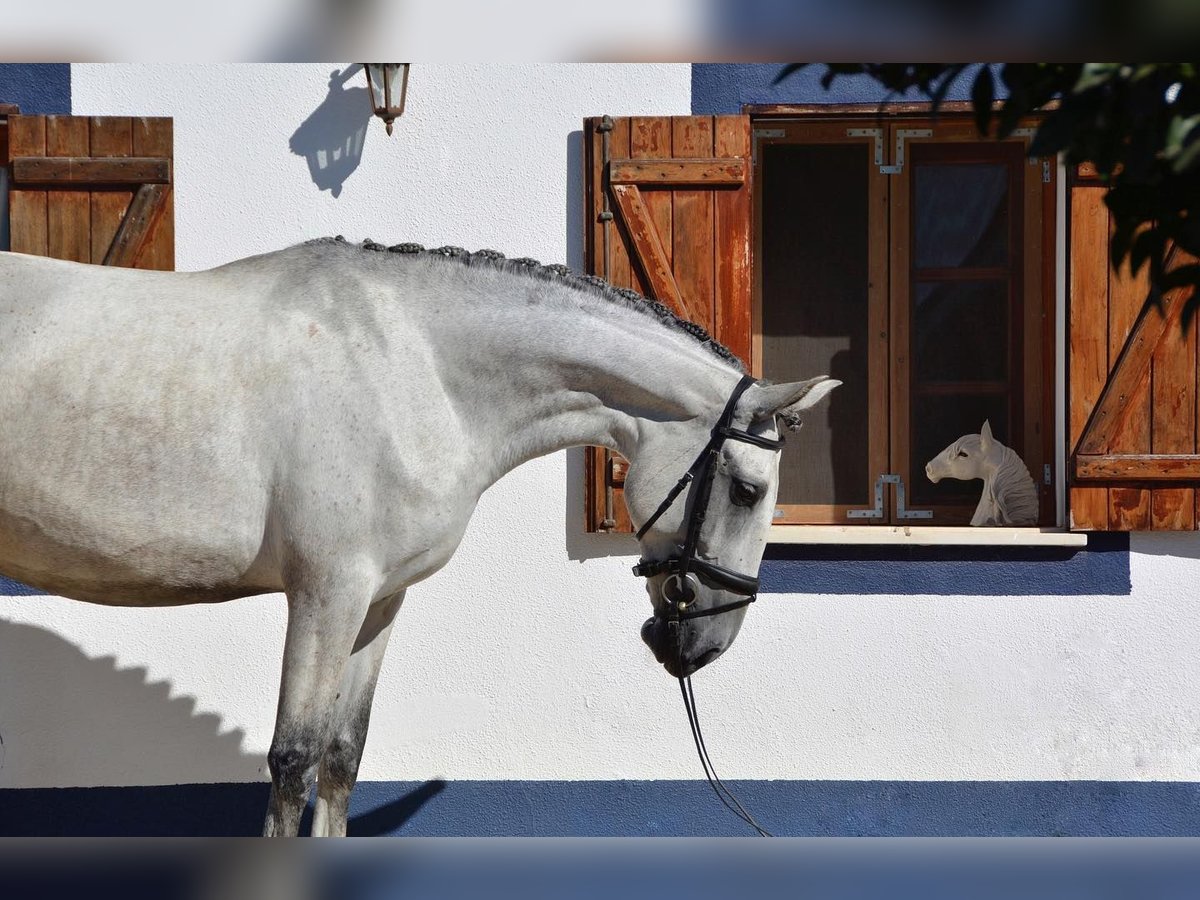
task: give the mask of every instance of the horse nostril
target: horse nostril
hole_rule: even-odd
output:
[[[640,632],[640,636],[644,643],[652,649],[654,649],[654,641],[653,637],[655,629],[655,619],[652,617],[647,619],[641,627]]]

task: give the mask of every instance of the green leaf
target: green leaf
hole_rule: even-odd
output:
[[[1181,120],[1179,116],[1173,119],[1168,131],[1165,155],[1168,159],[1172,159],[1172,169],[1177,173],[1183,173],[1192,167],[1200,157],[1200,130],[1196,127],[1200,125],[1200,113]]]
[[[1085,63],[1079,78],[1071,92],[1075,94],[1079,94],[1108,83],[1120,70],[1120,63]]]
[[[980,136],[986,136],[989,131],[992,114],[992,105],[995,93],[993,73],[988,65],[984,64],[976,75],[972,88],[972,102],[974,109],[975,123]]]

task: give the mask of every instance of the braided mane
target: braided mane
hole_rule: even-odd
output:
[[[680,317],[662,303],[645,297],[632,289],[616,287],[596,276],[580,274],[561,264],[546,265],[527,257],[509,259],[497,251],[487,249],[471,252],[460,247],[450,246],[428,249],[417,243],[404,243],[387,246],[368,239],[354,246],[339,235],[309,240],[305,245],[337,245],[369,252],[392,253],[429,258],[439,258],[472,267],[489,267],[494,270],[557,283],[653,317],[664,325],[688,335],[739,372],[744,372],[744,367],[736,355],[714,339],[703,327]]]

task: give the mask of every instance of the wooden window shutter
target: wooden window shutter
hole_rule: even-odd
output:
[[[1104,186],[1083,166],[1069,182],[1068,367],[1069,524],[1072,529],[1125,531],[1197,529],[1200,476],[1200,449],[1197,445],[1198,378],[1196,320],[1183,329],[1181,314],[1187,294],[1183,289],[1168,293],[1159,305],[1145,303],[1150,293],[1146,266],[1135,279],[1125,265],[1119,273],[1109,265],[1110,216],[1103,200]],[[1172,251],[1169,268],[1185,263],[1182,252]]]
[[[96,264],[165,270],[174,269],[173,152],[173,121],[169,118],[152,118],[14,115],[7,118],[9,188],[10,250]]]
[[[750,125],[748,116],[662,116],[652,117],[591,118],[584,122],[586,257],[588,271],[622,287],[630,287],[671,307],[676,313],[704,327],[749,365],[751,341],[750,196],[751,150]],[[622,495],[625,465],[621,457],[599,448],[588,448],[586,468],[586,514],[588,531],[632,531]]]

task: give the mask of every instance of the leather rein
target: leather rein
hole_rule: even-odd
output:
[[[784,444],[783,439],[766,438],[730,427],[738,400],[756,379],[745,374],[733,391],[704,448],[654,513],[635,534],[639,540],[670,507],[689,484],[696,482],[684,545],[678,555],[655,561],[642,560],[632,569],[635,575],[647,578],[667,573],[661,593],[668,603],[668,626],[676,633],[683,621],[721,614],[742,608],[755,601],[759,582],[757,577],[737,572],[700,558],[697,554],[702,528],[705,520],[720,451],[726,440],[735,440],[778,452]],[[693,738],[706,778],[720,802],[761,836],[771,837],[717,775],[708,753],[701,730],[690,677],[682,676],[682,637],[677,632],[673,637],[679,658],[679,685]],[[689,609],[699,594],[698,577],[729,592],[741,595],[741,599],[699,610]]]

